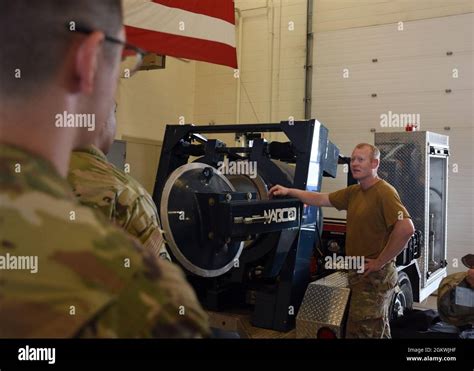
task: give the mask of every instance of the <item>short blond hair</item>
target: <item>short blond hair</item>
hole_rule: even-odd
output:
[[[371,159],[375,159],[380,160],[380,150],[376,147],[370,144],[366,143],[360,143],[355,147],[356,149],[369,148],[371,151]]]

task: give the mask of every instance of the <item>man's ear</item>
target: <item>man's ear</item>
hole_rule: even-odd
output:
[[[379,164],[380,164],[380,160],[378,159],[372,159],[372,168],[374,169],[378,168]]]
[[[86,94],[91,94],[94,88],[94,82],[98,67],[98,62],[102,43],[104,39],[104,33],[96,31],[90,34],[80,43],[75,60],[75,66],[78,79],[78,87],[80,91]]]

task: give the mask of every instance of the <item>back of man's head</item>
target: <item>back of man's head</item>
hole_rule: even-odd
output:
[[[66,25],[72,22],[112,35],[116,34],[122,28],[122,7],[121,0],[0,0],[0,99],[10,99],[23,98],[41,93],[41,87],[58,73],[71,44],[71,32],[68,32]],[[107,46],[104,46],[105,53],[107,57]]]

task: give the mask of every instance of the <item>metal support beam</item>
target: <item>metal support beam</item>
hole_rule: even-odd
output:
[[[313,68],[312,67],[313,61],[313,4],[314,0],[307,0],[307,24],[306,53],[305,76],[305,96],[304,100],[305,106],[305,119],[311,119],[312,114],[311,110],[312,100],[312,88]]]

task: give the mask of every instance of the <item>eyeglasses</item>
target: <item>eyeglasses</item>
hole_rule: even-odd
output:
[[[133,45],[129,44],[124,41],[118,39],[107,35],[105,35],[104,39],[109,42],[123,46],[122,57],[120,68],[120,78],[129,78],[135,74],[140,68],[142,64],[144,56],[148,53],[146,51]],[[79,25],[75,25],[73,29],[70,24],[66,24],[67,29],[71,32],[78,32],[84,34],[91,34],[95,30]]]

